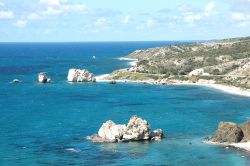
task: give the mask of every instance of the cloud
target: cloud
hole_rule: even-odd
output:
[[[0,7],[4,7],[5,5],[1,0],[0,3]]]
[[[104,18],[101,18],[97,19],[94,23],[95,26],[104,26],[107,22],[108,21]]]
[[[185,6],[181,8],[179,8],[179,10],[184,12],[182,14],[183,16],[184,22],[185,22],[191,25],[194,25],[196,21],[198,21],[202,20],[211,16],[214,10],[215,6],[215,2],[211,1],[213,2],[210,2],[206,5],[204,10],[199,12],[190,11],[192,10],[186,6]]]
[[[28,22],[25,20],[18,20],[15,24],[15,26],[19,28],[23,28],[26,27],[26,26]]]
[[[0,11],[0,19],[10,19],[14,18],[14,15],[12,11]]]
[[[203,16],[199,14],[188,13],[187,12],[185,17],[184,15],[184,21],[189,24],[194,24],[195,21],[197,21],[201,20]]]
[[[70,13],[88,13],[90,10],[88,6],[84,4],[62,4],[64,5],[54,6],[48,6],[46,10],[42,12],[42,14],[47,15],[58,15]]]
[[[128,15],[121,21],[125,24],[128,24],[130,20],[131,16],[129,15]]]
[[[57,6],[61,4],[62,3],[64,3],[68,1],[66,0],[40,0],[41,3],[44,4],[52,6]]]
[[[207,16],[209,16],[214,9],[215,7],[215,2],[210,2],[206,5],[205,9],[205,13],[203,13]]]
[[[231,17],[233,21],[237,24],[238,27],[243,27],[241,28],[248,27],[250,24],[250,14],[248,14],[237,12],[233,12]]]

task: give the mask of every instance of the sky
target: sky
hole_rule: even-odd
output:
[[[0,0],[0,42],[55,42],[88,41],[158,41],[181,40],[205,40],[238,37],[250,36],[250,0]]]

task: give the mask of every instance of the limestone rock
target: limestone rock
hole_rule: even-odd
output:
[[[110,120],[108,121],[102,125],[98,132],[98,136],[99,136],[105,140],[117,141],[121,140],[126,129],[126,126],[124,125],[117,125],[112,121]]]
[[[245,142],[250,141],[250,121],[248,122],[247,122],[238,126],[242,129],[244,136],[243,140],[240,142]]]
[[[83,69],[84,70],[78,69],[70,69],[68,73],[67,80],[70,82],[95,82],[96,80],[96,79],[93,74],[88,71],[89,70]]]
[[[142,141],[146,140],[151,141],[159,141],[164,137],[163,132],[160,128],[152,132],[150,130],[150,126],[147,121],[137,116],[133,116],[129,121],[126,127],[126,125],[115,124],[113,121],[110,120],[103,124],[99,130],[98,133],[91,136],[86,137],[93,142],[106,143],[107,143],[131,141]]]
[[[237,124],[229,122],[221,122],[218,127],[218,128],[216,132],[213,136],[211,140],[212,142],[225,143],[223,142],[230,143],[237,143],[241,141],[243,139],[244,135],[242,130]]]
[[[150,127],[147,121],[142,119],[141,118],[137,116],[133,116],[129,121],[127,126],[127,130],[125,132],[123,136],[123,139],[130,140],[136,140],[134,141],[141,140],[148,140],[150,137]]]

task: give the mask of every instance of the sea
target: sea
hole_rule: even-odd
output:
[[[122,61],[118,59],[127,55],[135,50],[186,43],[187,42],[96,42],[62,43],[0,43],[0,166],[95,166],[99,165],[110,166],[122,165],[169,166],[245,166],[250,165],[250,156],[247,152],[237,149],[205,144],[201,142],[207,137],[211,137],[220,121],[229,121],[241,124],[250,119],[250,98],[225,93],[221,91],[206,87],[192,86],[171,86],[128,83],[119,83],[112,85],[106,82],[88,83],[68,83],[66,79],[69,68],[88,69],[96,75],[100,75],[112,72],[113,70],[130,67],[129,61]],[[89,142],[85,137],[98,132],[101,125],[108,120],[112,120],[116,123],[126,124],[132,115],[137,115],[148,121],[152,129],[162,128],[166,136],[161,142],[137,142],[102,144]],[[37,79],[38,72],[46,72],[53,81],[49,84],[38,84]],[[17,84],[11,84],[12,79],[18,79],[23,82]]]

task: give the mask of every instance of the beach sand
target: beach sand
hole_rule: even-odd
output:
[[[220,143],[209,141],[203,141],[203,143],[210,144],[210,145],[214,145],[223,146],[227,148],[232,147],[244,150],[248,152],[250,152],[250,142],[236,143]]]

